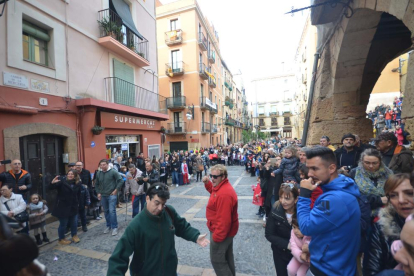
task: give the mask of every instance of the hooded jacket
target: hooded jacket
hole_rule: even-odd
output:
[[[211,181],[205,184],[206,190],[211,194],[206,209],[207,226],[212,234],[213,232],[212,238],[216,243],[223,242],[228,236],[233,237],[237,234],[239,226],[238,213],[237,211],[238,207],[238,200],[237,195],[227,178],[214,187]]]
[[[17,180],[16,176],[12,170],[7,171],[0,174],[0,181],[4,184],[8,183],[12,184],[13,192],[13,193],[18,194],[20,194],[25,198],[27,192],[32,188],[31,177],[30,173],[27,171],[22,169],[20,177]],[[19,190],[19,187],[24,185],[28,188],[24,190]]]
[[[361,214],[359,204],[357,199],[360,195],[358,187],[352,179],[340,174],[339,176],[329,183],[325,185],[321,185],[323,192],[315,202],[314,208],[311,210],[310,206],[311,200],[311,191],[301,187],[300,194],[297,206],[298,219],[301,232],[307,236],[311,236],[312,240],[309,247],[311,255],[311,270],[316,275],[355,275],[356,271],[356,259],[360,246],[360,218]]]
[[[397,145],[394,151],[394,153],[390,162],[387,167],[392,170],[395,174],[400,173],[410,173],[413,171],[414,167],[414,162],[413,155],[411,151],[412,150],[407,149],[403,146],[399,145]]]

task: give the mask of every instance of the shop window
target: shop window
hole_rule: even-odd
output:
[[[48,67],[48,42],[50,41],[50,37],[47,31],[40,28],[26,21],[23,21],[22,39],[23,47],[23,59],[32,62],[40,64]]]
[[[160,145],[148,145],[148,156],[152,159],[155,155],[158,160],[160,157]]]

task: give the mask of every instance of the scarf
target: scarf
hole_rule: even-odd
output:
[[[38,204],[30,203],[30,210],[32,211],[41,210],[43,207],[43,202],[41,201],[39,201]]]
[[[374,172],[369,172],[364,169],[362,164],[360,163],[356,170],[355,181],[358,186],[361,193],[366,195],[373,194],[377,196],[381,196],[381,197],[385,195],[384,190],[384,185],[389,176],[394,173],[382,163],[378,171]],[[371,179],[377,179],[377,186],[374,185],[374,181]]]

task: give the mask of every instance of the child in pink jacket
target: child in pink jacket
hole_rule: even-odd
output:
[[[309,268],[310,264],[309,262],[305,262],[303,259],[309,260],[310,258],[309,253],[303,252],[303,246],[307,247],[311,241],[311,237],[303,235],[300,230],[298,223],[297,218],[292,218],[292,230],[291,234],[290,241],[291,252],[293,256],[287,267],[288,272],[289,276],[305,276]],[[302,254],[302,259],[301,257]]]

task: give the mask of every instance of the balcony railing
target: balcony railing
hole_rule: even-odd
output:
[[[207,80],[209,77],[207,73],[208,72],[208,68],[204,65],[206,64],[200,63],[199,64],[199,74],[202,79]]]
[[[230,118],[227,118],[225,121],[225,125],[234,126],[235,124],[235,123],[234,119]]]
[[[168,135],[181,134],[185,134],[186,132],[186,123],[184,122],[172,122],[174,123],[169,123],[167,124],[166,133]]]
[[[278,112],[270,112],[269,115],[272,116],[277,116],[278,114]]]
[[[206,97],[200,97],[200,109],[205,110],[209,110],[210,107],[206,104]]]
[[[212,88],[216,88],[216,80],[214,78],[210,77],[208,79],[209,86]]]
[[[166,75],[170,77],[179,76],[184,74],[184,62],[181,61],[179,62],[170,63],[166,64]]]
[[[109,77],[104,79],[106,96],[106,101],[110,102],[124,105],[165,114],[169,114],[166,107],[166,98],[158,94],[129,82],[115,77]]]
[[[208,50],[207,49],[207,39],[203,33],[204,32],[199,32],[198,37],[198,45],[199,45],[201,50],[204,51]]]
[[[218,132],[218,128],[216,124],[212,124],[211,127],[211,133],[217,133]]]
[[[169,46],[174,45],[181,44],[183,39],[182,38],[182,33],[183,33],[181,29],[177,29],[179,30],[174,30],[166,32],[165,33],[165,43]]]
[[[208,58],[209,62],[214,64],[215,62],[215,51],[210,50],[208,56]]]
[[[231,83],[227,78],[224,83],[224,85],[228,88],[230,88],[231,84]]]
[[[217,114],[218,112],[217,106],[216,108],[212,107],[210,107],[210,113],[213,114]]]
[[[98,22],[100,30],[100,38],[99,43],[103,46],[113,51],[132,62],[141,67],[149,65],[149,50],[148,41],[144,38],[140,38],[127,27],[122,24],[122,20],[117,13],[109,9],[98,11]],[[102,39],[107,37],[111,39]]]
[[[186,107],[186,98],[185,96],[181,96],[179,97],[171,97],[166,99],[166,107],[169,109],[185,109]]]
[[[211,131],[211,124],[207,122],[202,122],[201,125],[201,133],[203,134],[210,133]]]
[[[235,122],[234,126],[240,128],[242,128],[242,123],[236,120],[233,122]]]

